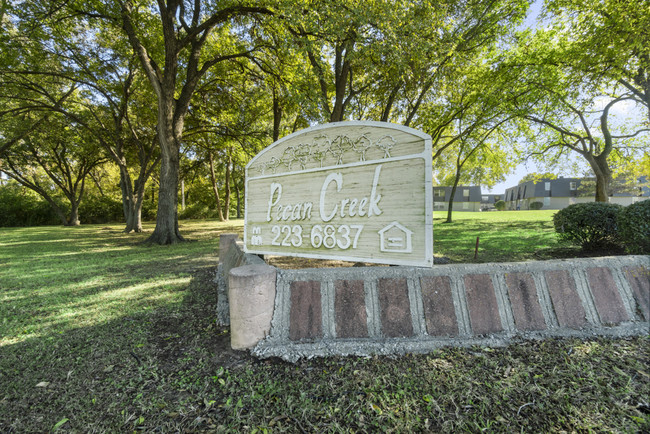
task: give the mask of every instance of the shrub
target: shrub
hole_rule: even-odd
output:
[[[495,202],[495,208],[500,211],[501,211],[505,210],[506,206],[506,202],[502,200],[498,200],[500,201]]]
[[[617,224],[617,218],[623,207],[619,205],[601,202],[591,202],[571,205],[557,212],[553,217],[555,230],[561,240],[580,245],[585,251],[616,247],[619,243]]]
[[[185,210],[179,210],[179,219],[205,219],[216,218],[217,214],[217,211],[211,209],[203,203],[196,203],[186,207]]]
[[[535,201],[537,202],[532,202],[529,207],[530,207],[530,210],[538,210],[542,209],[543,205],[543,202]]]
[[[49,203],[32,191],[18,185],[17,183],[11,181],[5,185],[0,186],[0,227],[23,226],[56,225],[61,223]]]
[[[141,217],[143,221],[151,221],[156,219],[157,211],[157,202],[152,202],[149,200],[144,200],[141,212]]]
[[[106,196],[98,196],[86,195],[80,203],[79,212],[79,216],[82,224],[94,224],[114,222],[124,221],[123,207],[121,200],[116,199]]]
[[[619,213],[617,222],[620,238],[625,247],[630,253],[641,254],[650,254],[650,200],[644,200],[644,201],[633,204],[626,207]]]

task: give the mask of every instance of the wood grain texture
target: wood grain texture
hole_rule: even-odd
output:
[[[407,265],[431,266],[433,256],[432,241],[431,142],[423,133],[403,127],[385,123],[350,122],[309,129],[276,142],[263,151],[247,165],[245,243],[246,251],[252,253],[309,257]]]

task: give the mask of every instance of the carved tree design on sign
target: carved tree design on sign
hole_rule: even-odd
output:
[[[395,139],[391,136],[390,135],[386,135],[381,137],[377,143],[377,147],[383,150],[384,154],[383,158],[391,158],[390,151],[396,144],[396,143]]]
[[[302,142],[286,147],[281,155],[271,157],[266,161],[260,161],[250,168],[262,175],[275,174],[282,171],[281,167],[286,167],[286,171],[303,170],[309,168],[340,165],[350,163],[367,161],[369,151],[376,149],[384,152],[380,158],[373,152],[373,158],[382,159],[391,158],[391,152],[398,144],[392,135],[383,135],[377,140],[373,140],[367,132],[359,135],[351,137],[345,134],[341,134],[332,139],[328,135],[324,134],[313,137],[310,144]],[[300,167],[296,167],[296,162]]]
[[[337,159],[337,165],[343,165],[343,157],[346,152],[352,149],[352,145],[351,141],[348,136],[338,135],[332,142],[330,147],[330,151],[333,156]]]
[[[302,170],[304,170],[306,166],[308,160],[311,154],[311,150],[309,144],[299,144],[296,148],[294,155],[296,161],[300,164]]]
[[[331,142],[327,135],[321,135],[314,138],[313,142],[311,155],[313,160],[319,162],[321,169],[323,166],[323,162],[327,156],[330,151]]]
[[[360,161],[366,161],[366,151],[372,147],[372,141],[368,138],[366,134],[362,134],[352,145],[354,151],[360,155]]]
[[[271,157],[271,159],[267,162],[261,165],[265,168],[265,169],[270,170],[272,174],[275,174],[277,169],[282,163],[283,162],[275,157]]]
[[[284,166],[286,166],[289,171],[291,170],[292,166],[292,165],[296,160],[296,150],[293,146],[289,146],[284,150],[281,161]]]

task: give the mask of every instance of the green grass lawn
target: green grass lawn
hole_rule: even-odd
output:
[[[541,259],[547,257],[558,249],[567,247],[558,242],[553,226],[552,217],[556,211],[550,210],[532,211],[474,212],[454,212],[452,216],[453,223],[446,223],[446,212],[438,211],[434,212],[434,254],[448,257],[457,262],[499,262]],[[477,236],[479,240],[479,248],[476,261],[474,257]]]
[[[590,431],[638,432],[650,429],[650,366],[650,344],[647,338],[617,339],[524,341],[501,349],[445,349],[432,354],[392,358],[332,358],[301,361],[294,365],[274,360],[259,361],[242,352],[230,351],[228,329],[215,325],[216,289],[213,281],[220,232],[242,232],[242,222],[182,221],[180,230],[191,242],[162,247],[141,245],[153,228],[147,224],[145,234],[122,234],[121,225],[77,227],[0,228],[0,432],[41,432],[53,430],[76,432],[174,432],[419,431]],[[456,213],[454,224],[442,224],[438,213],[434,224],[436,256],[446,256],[455,261],[473,262],[475,238],[482,237],[478,261],[534,259],[540,252],[558,249],[550,223],[550,212]]]

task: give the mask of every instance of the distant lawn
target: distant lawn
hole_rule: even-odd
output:
[[[434,256],[447,256],[456,262],[502,262],[547,259],[554,256],[556,249],[567,249],[574,254],[578,251],[558,242],[551,219],[557,210],[539,210],[537,211],[502,211],[480,212],[454,212],[452,216],[453,223],[446,224],[446,212],[440,211],[434,212]],[[479,237],[479,249],[476,261],[474,255],[477,237]]]
[[[293,365],[275,360],[260,361],[229,348],[229,329],[215,325],[216,291],[214,280],[220,232],[242,232],[242,222],[182,221],[181,232],[193,241],[172,246],[141,246],[153,227],[146,225],[144,234],[124,235],[120,225],[0,229],[0,432],[307,432],[457,431],[528,432],[584,431],[647,432],[650,428],[650,342],[647,338],[615,339],[522,341],[505,348],[444,349],[428,355],[363,358],[354,357],[305,360]],[[435,224],[436,254],[471,261],[476,234],[481,236],[480,260],[532,258],[545,239],[554,242],[549,226],[550,213],[457,213],[454,225]],[[527,240],[514,249],[518,237]]]

